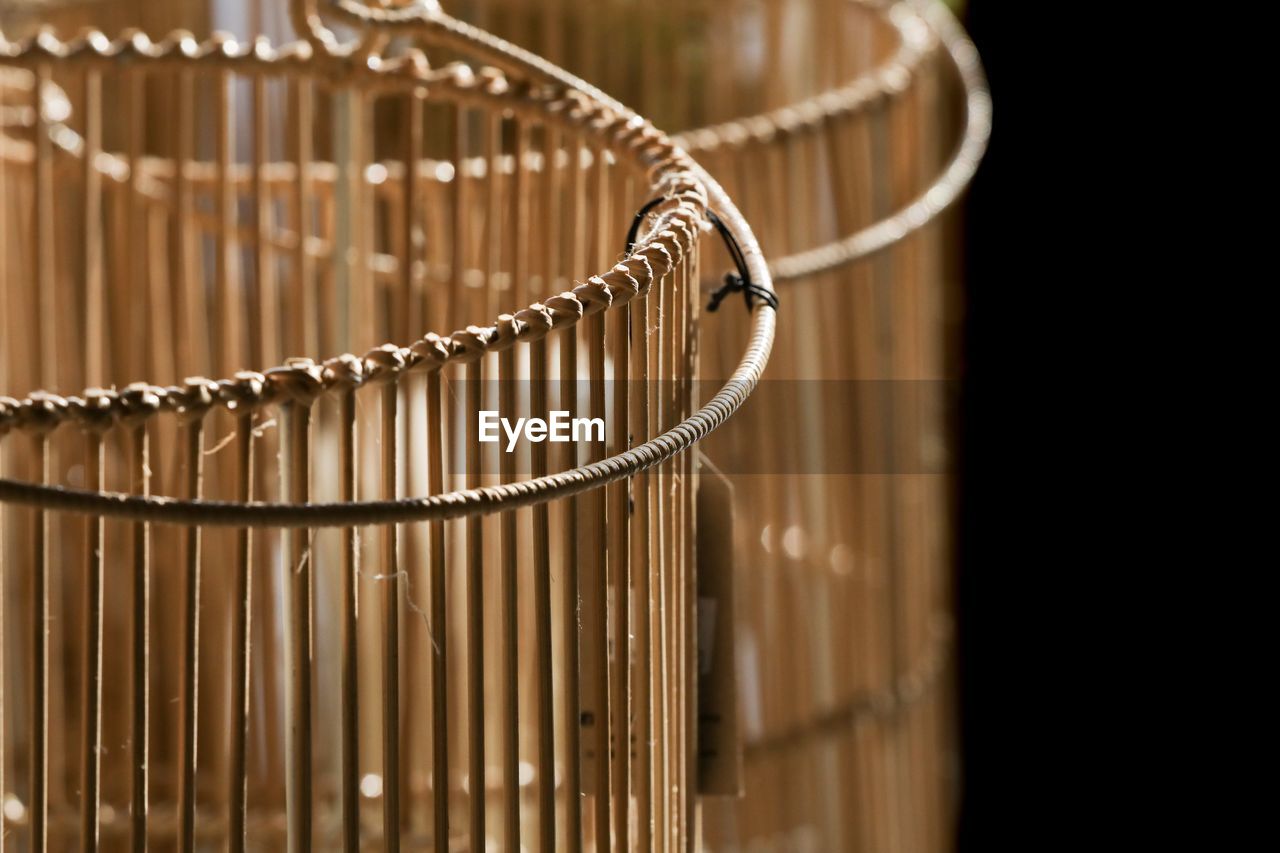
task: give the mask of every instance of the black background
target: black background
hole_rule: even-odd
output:
[[[1017,797],[1026,797],[1026,787],[1036,783],[1016,765],[1018,749],[1034,752],[1035,744],[1021,739],[1023,706],[1017,674],[1023,670],[1018,660],[1028,638],[1013,631],[1011,622],[1019,606],[1009,530],[1017,509],[1013,495],[1003,493],[1011,449],[1002,398],[1011,390],[1012,372],[1020,361],[1015,345],[1017,284],[1009,268],[1007,250],[1020,217],[1010,215],[1011,193],[1007,192],[1018,171],[1013,158],[1020,156],[1016,130],[1020,108],[1016,72],[1006,65],[1011,38],[1007,30],[1013,10],[1006,4],[970,0],[965,21],[982,57],[993,95],[993,131],[989,149],[967,196],[964,215],[965,289],[962,335],[957,518],[957,617],[961,736],[961,802],[958,848],[966,853],[1007,847]]]

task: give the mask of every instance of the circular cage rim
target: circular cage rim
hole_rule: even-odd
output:
[[[109,61],[121,58],[184,63],[208,58],[230,62],[248,58],[271,68],[294,70],[316,60],[332,70],[362,68],[425,87],[424,74],[454,86],[485,79],[500,92],[483,91],[483,95],[541,92],[546,116],[561,115],[632,153],[651,176],[651,186],[664,197],[652,224],[622,262],[558,297],[569,310],[563,326],[646,292],[654,277],[654,261],[667,264],[664,276],[682,257],[706,222],[706,211],[713,206],[737,241],[756,284],[772,293],[772,280],[752,230],[720,185],[667,135],[612,98],[553,64],[467,24],[438,40],[464,47],[481,59],[496,59],[500,74],[461,75],[457,64],[429,73],[415,51],[388,61],[333,50],[323,44],[314,54],[309,42],[294,42],[274,50],[264,38],[242,53],[224,37],[198,42],[182,30],[155,44],[134,29],[114,41],[92,29],[64,43],[46,29],[19,43],[0,38],[0,64],[20,65],[66,60]],[[458,518],[515,508],[582,492],[650,468],[693,446],[737,410],[754,388],[770,355],[775,327],[774,309],[765,304],[753,312],[749,343],[732,376],[707,404],[673,428],[637,446],[600,461],[527,481],[400,500],[313,504],[204,501],[75,489],[0,479],[0,501],[106,517],[142,519],[180,524],[245,527],[306,527],[351,526]],[[300,393],[310,396],[351,382],[352,361],[362,365],[358,385],[387,379],[418,364],[470,360],[515,344],[524,328],[526,340],[541,336],[555,324],[545,303],[536,303],[514,315],[501,315],[495,327],[472,326],[446,337],[430,333],[409,348],[386,344],[368,351],[363,361],[346,353],[319,365],[305,358],[259,374],[245,372],[216,384],[204,379],[189,380],[184,388],[129,387],[159,398],[143,417],[160,411],[162,400],[180,416],[201,415],[216,401],[235,406],[236,393],[263,376],[262,389],[276,376],[273,402]],[[20,401],[0,397],[0,436],[18,426],[48,431],[68,419],[79,419],[84,429],[107,429],[115,416],[138,417],[115,392],[87,388],[83,398],[68,398],[37,391]],[[562,90],[551,94],[528,79],[516,87],[507,86],[504,74],[514,71],[528,78],[543,78]],[[563,110],[550,109],[554,93],[563,96]],[[535,316],[551,321],[549,325],[529,323]],[[431,25],[453,19],[430,17]],[[210,386],[228,393],[212,396]]]
[[[882,106],[887,99],[908,91],[911,79],[937,38],[962,87],[965,118],[955,149],[934,180],[902,208],[842,238],[776,258],[770,265],[776,283],[783,283],[831,271],[875,255],[927,226],[960,199],[985,155],[992,128],[990,91],[978,51],[944,0],[848,0],[852,4],[884,12],[901,37],[899,50],[881,65],[845,83],[780,108],[674,134],[670,139],[692,154],[713,154],[722,148],[767,143],[777,138],[814,133],[832,121],[855,116],[865,109]],[[346,15],[378,24],[377,10],[346,10]],[[311,43],[332,44],[319,36]]]
[[[834,270],[874,255],[927,226],[960,199],[985,154],[992,128],[991,99],[986,77],[977,48],[944,0],[847,0],[851,3],[883,10],[902,37],[900,49],[884,63],[844,84],[774,110],[676,134],[671,139],[691,154],[714,153],[718,148],[739,146],[748,141],[763,143],[778,137],[814,131],[831,120],[883,104],[888,97],[903,93],[936,37],[948,59],[960,78],[965,109],[965,123],[951,156],[934,181],[901,209],[848,235],[822,245],[777,258],[770,266],[774,282],[786,282]],[[519,57],[526,70],[563,82],[556,66],[531,53],[440,12],[432,12],[413,5],[397,9],[367,7],[354,0],[335,0],[332,10],[349,22],[364,26],[380,26],[461,39],[484,35],[480,42],[497,59]],[[622,109],[622,104],[587,84],[590,94]]]

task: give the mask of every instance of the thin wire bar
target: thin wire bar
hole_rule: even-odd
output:
[[[423,250],[421,200],[423,145],[423,100],[420,93],[410,91],[405,100],[402,118],[402,152],[404,172],[399,209],[400,240],[399,277],[400,292],[389,299],[393,313],[389,326],[400,340],[421,334],[418,293],[425,264]],[[406,409],[401,425],[407,437],[401,444],[405,479],[404,486],[410,494],[417,494],[420,488],[415,480],[421,448],[415,432],[416,424],[415,409]],[[401,739],[410,759],[403,763],[399,783],[407,792],[406,799],[413,799],[413,789],[409,776],[420,760],[416,753],[421,739],[422,715],[405,714]],[[421,670],[410,653],[405,659],[405,682],[406,706],[412,709],[421,697]],[[422,564],[419,532],[410,528],[406,542],[408,551],[402,563],[417,572]],[[418,648],[422,622],[411,620],[406,627],[405,643],[409,649]],[[410,803],[405,807],[410,813],[409,833],[417,833],[419,811]],[[411,589],[413,583],[405,574],[406,589]],[[406,403],[412,391],[406,386]]]
[[[207,373],[210,366],[208,339],[208,309],[204,282],[197,272],[194,193],[189,168],[195,159],[194,74],[189,70],[180,70],[174,88],[176,121],[174,126],[175,168],[173,181],[174,209],[171,222],[174,233],[173,251],[170,257],[182,318],[178,328],[182,330],[178,345],[178,364],[183,375]]]
[[[672,671],[672,612],[670,596],[672,569],[670,556],[671,520],[669,501],[664,499],[670,492],[670,464],[663,464],[652,474],[656,485],[651,511],[656,518],[656,536],[658,559],[654,574],[658,580],[658,651],[659,740],[662,765],[660,793],[655,804],[660,811],[660,849],[667,850],[671,848],[676,825],[671,792],[673,781],[674,710],[671,703]],[[654,349],[654,399],[652,407],[656,432],[664,432],[672,422],[666,390],[669,384],[670,358],[668,348],[669,324],[664,322],[671,303],[672,282],[677,274],[674,270],[656,285],[655,316],[657,339]]]
[[[556,292],[556,284],[559,272],[558,265],[561,248],[560,242],[561,234],[562,197],[564,190],[562,185],[559,158],[563,150],[560,130],[552,125],[545,126],[543,171],[544,177],[544,215],[540,224],[542,229],[544,274],[543,293],[549,295]]]
[[[585,673],[594,714],[593,749],[595,755],[594,794],[595,843],[597,851],[612,851],[610,809],[611,752],[608,653],[608,593],[606,573],[607,550],[604,533],[606,529],[606,505],[598,489],[586,496],[588,524],[584,537],[585,564],[592,573],[585,583],[589,595],[585,617],[586,642],[593,651],[588,657],[590,671]],[[605,416],[604,346],[604,317],[601,311],[585,319],[587,358],[589,418],[603,420]],[[605,457],[602,443],[588,442],[588,460],[593,463]]]
[[[236,308],[238,288],[233,280],[235,270],[236,198],[235,188],[230,179],[234,155],[235,113],[230,90],[234,79],[229,71],[221,71],[214,82],[215,148],[216,167],[215,208],[218,224],[215,236],[215,293],[221,337],[217,362],[219,373],[235,369],[235,362],[244,356],[239,339],[242,327]]]
[[[105,322],[103,282],[102,179],[97,163],[102,147],[102,95],[101,72],[91,68],[84,73],[84,107],[85,123],[83,139],[84,235],[85,264],[83,285],[84,325],[81,339],[84,348],[83,383],[87,386],[99,386],[104,380],[104,338]]]
[[[630,495],[631,481],[625,478],[606,487],[608,526],[608,584],[613,590],[613,648],[612,697],[613,791],[616,845],[621,850],[630,849],[631,750],[630,725],[631,720],[630,689],[631,600],[629,554]],[[631,305],[613,310],[611,318],[613,398],[611,453],[619,453],[629,448],[629,351]]]
[[[450,792],[448,710],[448,667],[447,592],[445,534],[445,522],[431,522],[429,531],[430,595],[432,639],[432,778],[433,800],[433,845],[436,850],[447,848],[449,841],[449,796]],[[428,489],[431,494],[444,493],[444,413],[441,369],[428,371],[426,382],[427,419]]]
[[[140,520],[132,525],[132,537],[131,704],[130,737],[131,786],[130,842],[133,853],[145,853],[147,845],[149,760],[150,618],[150,523]],[[129,474],[131,494],[150,494],[149,442],[146,421],[138,421],[131,428]]]
[[[286,821],[287,826],[286,847],[289,853],[303,853],[311,850],[312,824],[311,592],[310,588],[311,564],[305,528],[294,528],[285,533],[282,560],[285,573],[286,609],[285,653],[288,682],[285,705]],[[310,408],[302,403],[288,401],[281,408],[280,492],[292,501],[308,501],[308,477]]]
[[[461,103],[454,108],[454,125],[451,137],[451,158],[455,169],[452,180],[451,272],[450,287],[442,290],[444,297],[440,309],[442,322],[452,323],[464,291],[469,235],[467,225],[467,212],[470,208],[470,193],[464,177],[464,165],[468,151],[469,136],[468,123],[469,112]]]
[[[695,559],[694,470],[694,454],[683,454],[675,460],[681,471],[681,511],[680,538],[682,547],[684,614],[685,622],[684,643],[681,658],[685,673],[682,699],[685,717],[685,758],[681,780],[686,818],[685,846],[688,853],[694,853],[698,842],[700,813],[697,807],[697,777],[698,755],[697,728],[697,605]],[[679,417],[682,421],[693,412],[692,390],[696,369],[695,299],[699,277],[697,243],[684,258],[687,268],[676,332],[681,347],[683,360],[678,387],[680,395]]]
[[[253,199],[251,222],[255,235],[253,258],[253,277],[257,300],[250,307],[250,357],[254,365],[276,364],[280,356],[278,344],[279,324],[273,267],[273,250],[269,238],[272,227],[271,195],[267,186],[265,172],[269,155],[268,148],[269,119],[265,76],[259,74],[252,78],[252,104],[253,122],[252,145],[252,185]]]
[[[341,633],[342,653],[340,684],[341,698],[341,792],[344,853],[360,853],[359,792],[359,691],[358,618],[359,542],[355,527],[343,527],[341,533],[342,609],[343,613]],[[339,400],[340,462],[341,469],[340,498],[344,503],[354,500],[356,484],[356,396],[355,386],[344,388]]]
[[[59,316],[56,283],[55,235],[52,131],[47,120],[43,97],[51,83],[51,65],[42,62],[36,66],[32,102],[35,118],[34,136],[35,160],[35,206],[33,228],[35,256],[35,276],[39,302],[39,321],[36,325],[39,341],[40,364],[39,369],[41,388],[52,389],[58,387],[58,355],[60,351],[57,320]]]
[[[230,693],[230,725],[228,788],[228,848],[238,853],[245,850],[247,786],[246,747],[248,732],[249,690],[251,667],[250,627],[252,616],[252,532],[249,527],[236,530],[232,586],[232,617],[230,645],[232,651]],[[235,451],[236,501],[246,502],[254,498],[253,411],[246,410],[237,414]]]
[[[483,625],[484,601],[483,583],[484,565],[483,518],[473,515],[466,518],[467,580],[466,605],[467,617],[468,703],[468,786],[470,805],[470,843],[473,850],[485,850],[485,800],[487,792],[485,758],[484,645]],[[468,405],[465,411],[466,480],[468,488],[478,488],[481,480],[481,454],[475,425],[482,402],[481,359],[468,362],[465,369],[465,382]]]
[[[579,498],[571,495],[564,503],[562,548],[563,552],[564,598],[562,625],[565,755],[565,849],[571,853],[579,853],[582,849],[582,811],[580,663],[579,632],[581,609],[579,589],[579,551],[578,524]],[[560,334],[560,405],[563,410],[573,412],[577,411],[577,335],[575,329],[568,329]],[[564,471],[577,466],[577,443],[566,442],[564,448]],[[580,240],[581,230],[574,228],[571,242],[575,244]],[[569,148],[576,154],[580,149],[576,143]]]
[[[400,846],[400,684],[399,640],[401,579],[398,558],[398,526],[389,523],[382,530],[382,574],[380,580],[382,591],[382,664],[383,710],[382,731],[383,766],[383,819],[384,849],[391,853],[396,853]],[[381,472],[383,497],[394,500],[398,491],[398,442],[397,419],[398,384],[394,381],[386,381],[381,390]]]
[[[82,720],[81,827],[81,848],[86,851],[94,851],[98,849],[100,824],[100,795],[102,740],[102,646],[104,526],[102,516],[89,516],[86,521],[85,564],[85,618],[83,638],[84,658],[84,715]],[[97,428],[88,428],[86,439],[86,489],[101,490],[104,481],[103,435]]]
[[[657,694],[651,683],[654,671],[652,660],[652,581],[654,569],[650,519],[651,474],[643,470],[633,478],[631,556],[635,572],[635,630],[636,668],[634,673],[636,718],[636,772],[637,848],[643,850],[654,850],[654,727],[652,700]],[[651,436],[650,396],[650,367],[653,356],[649,333],[655,300],[646,297],[632,317],[631,340],[633,348],[631,384],[632,402],[630,408],[632,435]],[[639,335],[634,327],[639,324]]]
[[[197,748],[197,724],[201,526],[189,525],[184,530],[183,650],[181,677],[180,708],[181,723],[179,751],[178,806],[178,845],[186,853],[195,850],[195,831]],[[200,499],[202,490],[204,422],[202,417],[193,417],[183,428],[183,452],[185,468],[185,494],[192,499]]]
[[[156,302],[147,298],[151,287],[151,272],[147,263],[147,212],[143,186],[143,171],[140,167],[146,146],[146,75],[141,69],[125,74],[123,103],[126,120],[126,153],[130,167],[125,220],[127,239],[127,288],[130,293],[128,323],[132,343],[126,351],[128,366],[140,372],[151,370],[153,375],[158,375],[160,353],[173,353],[169,325],[158,320],[167,313],[167,301]],[[135,811],[130,815],[145,822],[145,814]]]
[[[499,303],[506,294],[499,294],[498,277],[503,268],[503,254],[509,235],[503,234],[501,161],[503,129],[505,124],[502,114],[489,115],[484,121],[482,142],[485,161],[485,190],[484,235],[486,278],[484,287],[474,294],[470,311],[473,316],[493,317],[497,312]]]
[[[502,557],[500,567],[500,642],[502,647],[501,718],[503,735],[502,768],[504,843],[509,850],[520,850],[519,726],[518,691],[519,669],[518,645],[517,574],[518,567],[517,512],[513,509],[500,516],[500,541]],[[516,353],[513,345],[498,355],[499,412],[514,412],[516,405]],[[515,453],[503,448],[499,455],[499,471],[502,482],[515,482]],[[499,318],[499,325],[514,323],[508,314]]]
[[[649,753],[651,720],[649,680],[649,536],[648,473],[641,471],[632,477],[626,493],[625,507],[628,530],[627,559],[630,563],[630,578],[627,582],[628,591],[635,595],[634,613],[627,607],[627,620],[634,616],[627,642],[636,649],[635,660],[628,669],[628,681],[636,729],[628,746],[634,743],[636,819],[636,849],[653,850],[652,757]],[[648,397],[648,330],[645,326],[649,300],[642,299],[627,306],[626,336],[627,370],[621,374],[626,386],[617,393],[627,393],[627,447],[639,436],[642,442],[648,433],[649,404]],[[628,178],[622,184],[621,196],[626,210],[636,205],[634,179]]]
[[[536,672],[534,705],[536,709],[537,731],[536,751],[539,852],[546,853],[556,850],[555,802],[555,763],[553,691],[551,572],[548,503],[542,502],[532,508],[532,548],[534,599],[534,643]],[[529,351],[530,417],[547,418],[547,350],[545,337],[531,342]],[[547,474],[547,447],[544,441],[530,443],[531,473],[534,478]]]
[[[513,171],[510,200],[511,231],[510,238],[512,257],[510,270],[511,286],[511,298],[514,305],[523,306],[528,304],[530,300],[527,271],[529,267],[528,250],[530,239],[528,231],[528,206],[530,202],[530,181],[527,168],[526,159],[530,146],[530,129],[528,123],[517,115],[513,120],[514,149],[513,154]]]
[[[311,195],[309,172],[312,162],[313,88],[310,80],[300,77],[291,82],[289,90],[293,127],[290,136],[290,156],[298,172],[291,197],[292,218],[297,230],[297,238],[293,253],[294,269],[292,303],[293,314],[292,343],[295,351],[314,355],[318,350],[318,342],[314,333],[314,265],[307,242],[310,235]]]
[[[6,655],[5,630],[6,618],[5,579],[7,562],[5,558],[5,527],[7,512],[0,506],[0,793],[5,791],[7,762],[9,755],[5,745],[6,724],[5,713]],[[4,811],[0,806],[0,853],[4,853],[5,838],[8,833]],[[5,449],[3,441],[0,441],[0,477],[5,476],[4,455]],[[5,186],[4,165],[0,161],[0,198],[4,197],[3,193]],[[0,211],[0,234],[4,233],[4,214]],[[0,279],[0,294],[4,292],[7,283]],[[4,248],[4,238],[0,235],[0,253]],[[0,309],[4,307],[3,296],[0,295]]]
[[[49,525],[45,510],[35,510],[32,514],[32,671],[34,684],[32,691],[32,723],[30,800],[32,850],[44,853],[48,848],[49,829],[48,825],[49,809],[48,793],[49,771],[49,667],[48,650],[50,619],[49,580]],[[47,433],[41,431],[34,439],[34,466],[40,473],[42,484],[52,484],[52,475]]]

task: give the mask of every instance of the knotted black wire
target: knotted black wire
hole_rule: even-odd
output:
[[[742,292],[747,309],[750,313],[758,299],[776,311],[779,304],[777,295],[768,289],[751,281],[749,268],[740,246],[733,234],[718,216],[713,211],[707,210],[708,218],[721,236],[738,271],[725,273],[723,285],[713,292],[707,306],[709,312],[715,312],[725,297],[734,292]],[[647,202],[637,213],[628,231],[626,247],[626,252],[630,253],[634,246],[643,220],[664,198],[656,197]]]

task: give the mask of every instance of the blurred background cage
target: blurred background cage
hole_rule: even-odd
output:
[[[957,220],[942,216],[963,191],[982,157],[991,128],[990,98],[976,50],[945,3],[934,0],[698,0],[644,4],[630,0],[478,0],[458,4],[457,15],[540,53],[654,119],[720,181],[755,225],[784,305],[768,375],[730,432],[711,438],[703,451],[735,486],[738,681],[746,756],[744,796],[704,802],[706,847],[713,850],[841,851],[923,851],[945,849],[952,843],[958,782],[952,679],[950,462],[961,262]],[[702,344],[701,370],[708,381],[727,374],[744,339],[732,328],[713,327]],[[704,266],[703,291],[716,287],[721,270]],[[407,13],[374,13],[389,21]]]
[[[749,327],[737,370],[710,395],[699,381],[703,251],[714,217],[761,295],[771,278],[750,228],[715,180],[648,122],[560,69],[417,3],[403,32],[362,21],[364,6],[121,3],[6,3],[0,40],[0,393],[0,781],[3,848],[14,849],[491,849],[689,849],[697,839],[695,504],[700,472],[691,447],[734,413],[754,387],[772,347],[774,311],[768,298],[717,321]],[[478,440],[476,413],[487,408],[513,419],[560,409],[602,420],[603,441],[522,443],[514,454]],[[259,38],[241,41],[214,30],[227,22]]]

